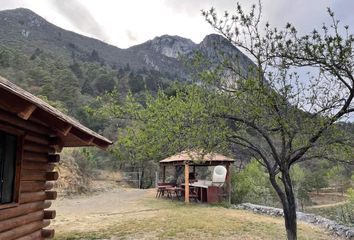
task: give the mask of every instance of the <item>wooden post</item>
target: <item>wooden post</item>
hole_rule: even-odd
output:
[[[189,164],[187,160],[185,163],[184,173],[185,171],[185,203],[189,203]]]
[[[229,162],[226,166],[227,170],[226,180],[227,186],[227,191],[228,203],[231,204],[231,182],[232,168],[230,163]]]
[[[166,167],[164,164],[163,169],[162,182],[163,183],[165,183],[166,177]]]

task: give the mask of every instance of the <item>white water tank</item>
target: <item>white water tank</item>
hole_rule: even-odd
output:
[[[212,183],[214,186],[218,186],[221,187],[225,182],[227,171],[227,169],[223,166],[219,165],[215,167],[213,172]]]

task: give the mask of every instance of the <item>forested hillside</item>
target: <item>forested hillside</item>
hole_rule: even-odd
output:
[[[171,83],[188,81],[192,76],[185,60],[200,52],[217,62],[219,57],[216,48],[240,57],[240,61],[245,68],[251,63],[249,59],[222,37],[218,35],[209,35],[199,44],[194,43],[190,40],[177,36],[165,36],[157,37],[142,44],[125,49],[121,49],[98,40],[80,35],[60,28],[50,23],[30,10],[26,9],[0,11],[0,74],[34,94],[46,99],[57,107],[73,116],[96,131],[103,132],[109,123],[102,120],[94,119],[84,110],[85,106],[95,104],[95,98],[116,88],[123,99],[129,90],[137,97],[147,91],[151,93],[156,93],[158,89],[166,89]],[[114,132],[107,131],[106,135],[114,140]]]
[[[246,69],[252,64],[251,60],[225,39],[219,35],[214,34],[207,36],[201,43],[197,44],[188,39],[176,36],[165,35],[127,49],[121,49],[98,40],[86,37],[60,28],[50,23],[30,10],[24,9],[0,11],[0,74],[32,93],[43,98],[56,107],[74,117],[87,126],[111,139],[117,139],[117,130],[124,122],[109,117],[91,113],[102,107],[102,102],[96,99],[113,90],[117,90],[119,98],[124,99],[130,90],[137,99],[141,99],[147,91],[153,95],[160,89],[167,90],[174,82],[184,82],[192,79],[192,73],[188,67],[188,60],[200,52],[216,65],[221,63],[222,58],[220,52],[229,54],[231,59],[235,57],[242,69]],[[100,157],[88,155],[96,166],[106,166],[105,161],[110,161],[111,156]],[[353,125],[342,123],[347,129],[348,134],[353,134]],[[248,154],[238,149],[237,159],[243,159]],[[317,164],[306,163],[312,168],[316,168]],[[348,176],[351,170],[347,169]]]

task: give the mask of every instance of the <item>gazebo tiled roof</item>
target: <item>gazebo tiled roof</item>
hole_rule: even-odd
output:
[[[185,161],[194,162],[191,164],[202,165],[214,165],[223,163],[228,162],[232,162],[236,161],[229,157],[216,153],[211,153],[203,154],[202,152],[194,151],[184,151],[182,152],[162,160],[160,162],[161,165],[177,164],[184,164]]]

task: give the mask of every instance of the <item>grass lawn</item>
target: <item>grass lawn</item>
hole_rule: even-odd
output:
[[[227,209],[220,206],[212,206],[197,204],[193,204],[186,205],[180,202],[163,199],[155,199],[153,195],[155,193],[150,191],[142,197],[136,200],[136,205],[129,205],[134,209],[125,208],[122,214],[118,212],[115,213],[97,214],[89,219],[92,223],[87,228],[73,229],[69,230],[64,226],[57,228],[55,239],[146,239],[285,239],[285,233],[282,218],[258,215],[245,211],[239,210]],[[299,239],[336,239],[323,230],[308,224],[299,223]],[[85,221],[90,218],[84,218],[79,221]],[[60,217],[55,221],[60,224]],[[140,206],[135,209],[131,206]]]

